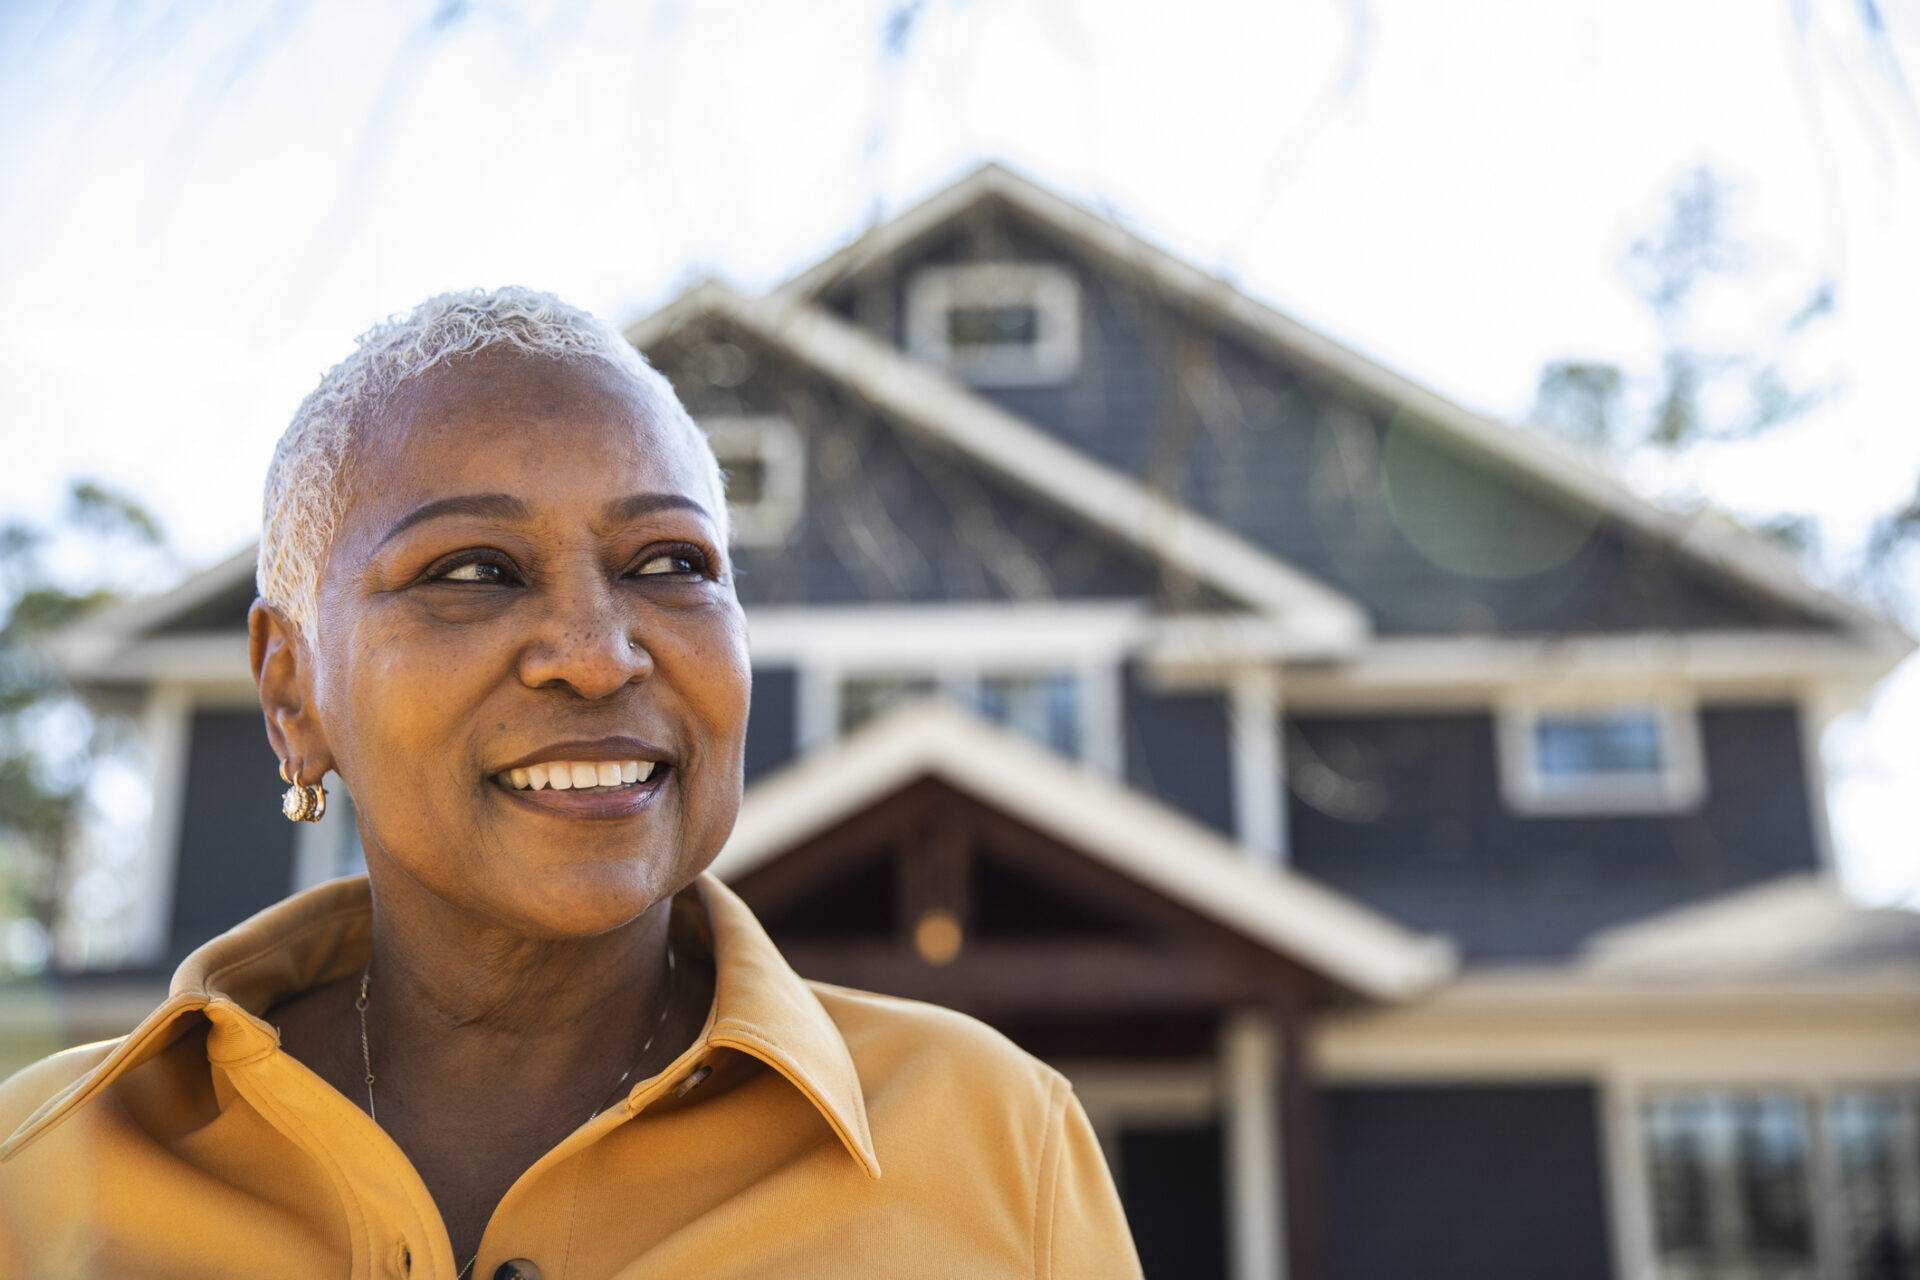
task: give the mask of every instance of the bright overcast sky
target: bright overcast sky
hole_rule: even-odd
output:
[[[1840,390],[1816,413],[1769,438],[1629,477],[1671,497],[1685,489],[1744,514],[1812,513],[1845,545],[1913,492],[1920,451],[1911,373],[1920,307],[1920,120],[1877,58],[1893,57],[1920,80],[1920,0],[1878,0],[1892,38],[1874,50],[1860,38],[1863,0],[1785,0],[1300,0],[1169,5],[1098,0],[787,0],[574,4],[553,2],[16,3],[0,6],[0,408],[0,512],[51,518],[69,478],[85,474],[134,492],[161,515],[190,564],[204,564],[248,542],[271,445],[302,395],[370,321],[443,289],[516,282],[550,289],[625,322],[705,273],[763,289],[979,162],[999,158],[1472,407],[1518,421],[1542,361],[1571,354],[1643,365],[1655,353],[1652,325],[1617,273],[1623,245],[1658,216],[1675,177],[1703,162],[1738,184],[1740,229],[1756,250],[1753,277],[1725,295],[1726,337],[1753,340],[1822,277],[1838,281],[1836,313],[1796,352],[1792,368]],[[1920,660],[1909,661],[1867,716],[1840,723],[1826,741],[1844,870],[1863,895],[1920,901],[1920,850],[1909,809],[1920,788]],[[909,6],[918,14],[902,47],[887,53],[888,15]],[[1920,601],[1912,556],[1904,594]]]

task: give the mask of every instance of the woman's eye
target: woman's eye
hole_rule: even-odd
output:
[[[636,571],[637,575],[676,575],[700,573],[704,567],[704,559],[691,550],[675,550],[652,555],[642,562]]]
[[[456,565],[435,575],[435,580],[445,582],[467,582],[502,585],[513,582],[511,570],[505,565],[495,561],[476,561]]]

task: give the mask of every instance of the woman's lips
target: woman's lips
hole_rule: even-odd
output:
[[[491,780],[516,802],[553,814],[580,817],[622,817],[643,812],[655,801],[672,771],[669,765],[648,760],[618,761],[556,761],[494,774]]]

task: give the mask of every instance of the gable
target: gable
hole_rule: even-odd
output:
[[[1539,442],[1469,415],[1318,337],[1287,345],[1238,312],[1261,308],[1101,221],[994,169],[968,180],[976,196],[863,256],[856,246],[789,287],[900,349],[908,290],[922,268],[969,261],[1024,261],[1065,265],[1079,280],[1084,301],[1080,369],[1057,386],[975,387],[972,392],[1180,501],[1363,604],[1381,632],[1611,632],[1704,629],[1842,630],[1851,616],[1845,606],[1819,596],[1748,537],[1725,538],[1650,508],[1585,466]],[[1199,294],[1167,283],[1185,275],[1215,287]],[[1272,314],[1270,329],[1300,327]]]
[[[945,703],[919,703],[889,714],[759,783],[746,798],[736,825],[712,870],[729,884],[743,884],[825,835],[851,866],[886,843],[881,802],[928,778],[990,809],[1014,827],[1056,844],[1141,892],[1315,972],[1334,988],[1376,999],[1403,999],[1428,989],[1453,970],[1452,950],[1445,940],[1413,934],[1357,902],[1287,868],[1260,862],[1230,840],[1113,779],[1080,767]],[[865,844],[843,834],[849,823],[877,822],[883,830]],[[1014,864],[1032,873],[1028,859],[1015,854]],[[866,881],[870,901],[885,891]],[[765,899],[760,904],[777,913],[782,905]]]
[[[930,1000],[994,1017],[1074,1019],[1092,1014],[1206,1012],[1284,1001],[1298,1005],[1333,993],[1316,973],[1119,873],[1102,861],[1033,828],[940,777],[916,778],[738,877],[732,884],[799,972],[841,985]]]
[[[1145,599],[1202,610],[1240,607],[1221,591],[1173,571],[1140,549],[1019,489],[961,454],[932,446],[871,404],[737,325],[717,319],[677,330],[648,351],[650,358],[672,382],[697,422],[773,415],[795,426],[803,444],[804,506],[780,545],[735,545],[739,596],[746,606],[987,601],[1037,602],[1064,599]]]

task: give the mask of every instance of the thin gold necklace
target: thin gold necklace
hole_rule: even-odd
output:
[[[667,946],[667,987],[660,1011],[652,1029],[638,1053],[595,1109],[586,1117],[589,1122],[607,1108],[646,1056],[664,1025],[671,1007],[676,984],[676,959],[670,940]],[[370,991],[371,959],[370,955],[363,971],[355,1006],[358,1016],[369,1117],[377,1123],[374,1094],[375,1075],[372,1070],[367,1018]],[[464,1280],[477,1261],[478,1251],[457,1272],[456,1280]]]

